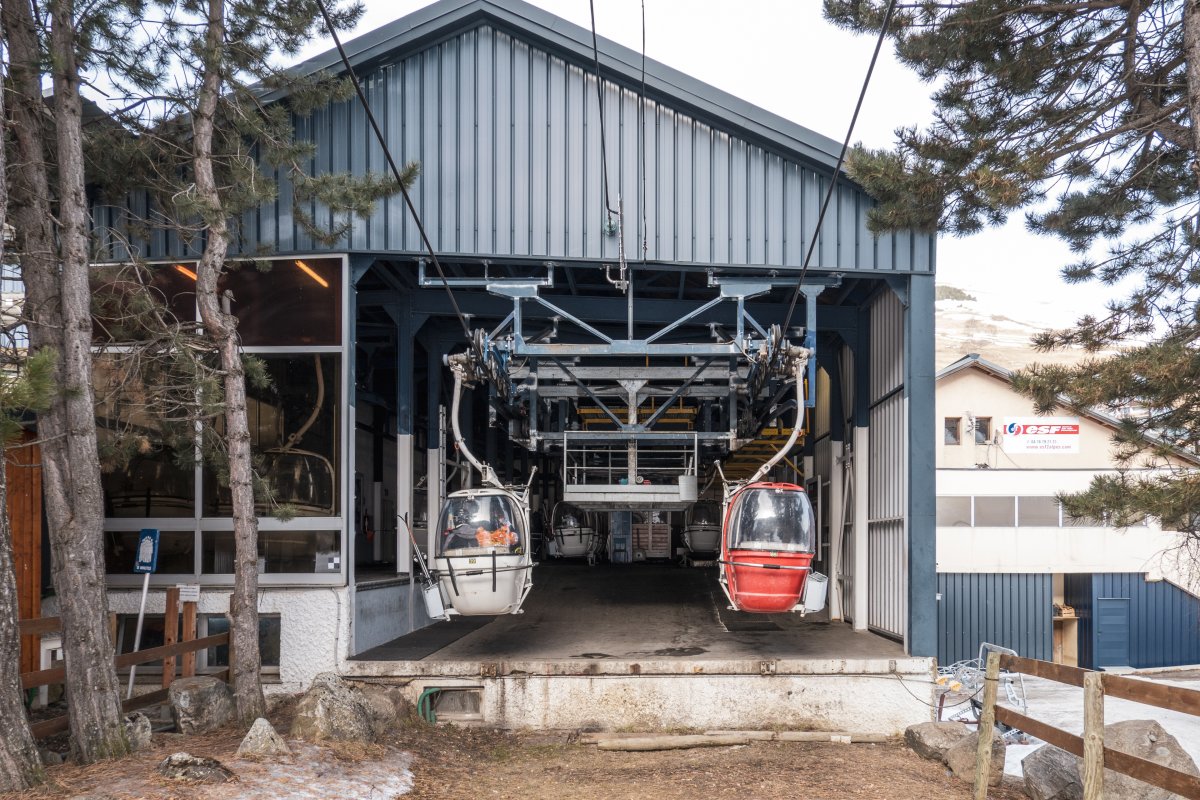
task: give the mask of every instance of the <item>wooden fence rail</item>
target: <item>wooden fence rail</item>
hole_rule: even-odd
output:
[[[174,642],[174,636],[166,636],[168,643],[161,646],[114,655],[113,662],[116,669],[144,664],[162,659],[164,668],[161,689],[132,697],[122,702],[122,710],[126,712],[159,704],[168,699],[169,685],[174,678],[176,657],[182,657],[182,673],[185,678],[195,674],[195,655],[198,651],[230,644],[229,632],[196,638],[196,603],[183,603],[184,641]],[[59,666],[23,673],[20,677],[22,688],[26,690],[66,682],[66,667]],[[62,620],[56,616],[34,619],[20,620],[18,624],[20,635],[40,636],[60,632]],[[40,738],[69,729],[69,717],[65,715],[33,723],[30,727],[35,738]],[[226,669],[211,675],[227,683],[231,673]],[[115,644],[116,614],[110,614],[110,625],[114,630],[113,640]],[[170,588],[167,593],[179,591]]]
[[[1083,759],[1081,774],[1084,800],[1102,800],[1104,770],[1109,769],[1174,793],[1190,800],[1200,800],[1200,777],[1104,746],[1104,697],[1110,696],[1200,717],[1200,691],[992,652],[988,655],[974,786],[974,800],[986,800],[995,721],[1016,728]],[[1084,689],[1084,734],[1080,737],[995,703],[1000,669],[1056,681]]]

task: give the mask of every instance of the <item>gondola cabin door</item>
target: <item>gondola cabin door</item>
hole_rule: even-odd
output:
[[[470,616],[520,613],[520,607],[532,585],[532,561],[529,549],[529,522],[526,507],[514,493],[502,489],[482,488],[454,492],[447,497],[439,521],[435,568],[443,598],[449,613]]]
[[[724,521],[719,564],[721,584],[734,610],[758,613],[779,613],[803,609],[804,590],[813,560],[815,537],[815,523],[811,504],[804,489],[794,484],[760,482],[750,484],[736,491],[729,499]]]

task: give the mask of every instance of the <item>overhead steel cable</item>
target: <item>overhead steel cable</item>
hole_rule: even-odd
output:
[[[596,80],[596,89],[599,109],[601,161],[605,208],[608,215],[619,214],[617,210],[613,209],[609,192],[607,164],[606,160],[605,121],[602,80],[600,66],[594,7],[594,0],[589,0],[591,19],[591,30]]]
[[[331,36],[369,122],[382,149],[388,165],[399,187],[406,205],[415,222],[422,241],[448,296],[454,311],[462,326],[467,340],[471,339],[470,327],[449,284],[442,266],[432,245],[390,150],[385,137],[375,117],[359,80],[350,62],[333,24],[324,0],[316,0],[327,30]]]
[[[792,296],[782,330],[786,336],[798,299],[802,292],[802,286],[818,241],[824,219],[842,169],[856,123],[884,41],[896,6],[896,0],[890,0],[878,37],[836,165],[820,209],[817,221],[802,265],[802,269]],[[807,320],[806,325],[811,326],[814,321]]]

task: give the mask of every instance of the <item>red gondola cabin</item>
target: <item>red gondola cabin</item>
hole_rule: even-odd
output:
[[[720,582],[734,610],[758,613],[775,613],[788,612],[802,607],[804,592],[814,555],[815,523],[811,504],[803,487],[788,483],[756,482],[739,489],[729,500],[723,527],[720,564]]]

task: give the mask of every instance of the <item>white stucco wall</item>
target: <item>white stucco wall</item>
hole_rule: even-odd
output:
[[[352,613],[349,590],[345,587],[263,589],[259,594],[259,612],[265,614],[278,614],[281,620],[279,682],[264,686],[269,691],[295,692],[304,689],[318,673],[329,671],[338,671],[341,663],[350,655]],[[200,614],[227,614],[229,606],[229,591],[205,588],[201,594],[198,610]],[[109,592],[110,610],[120,614],[137,614],[141,591],[114,590]],[[163,614],[166,592],[150,591],[147,603],[147,614]]]

